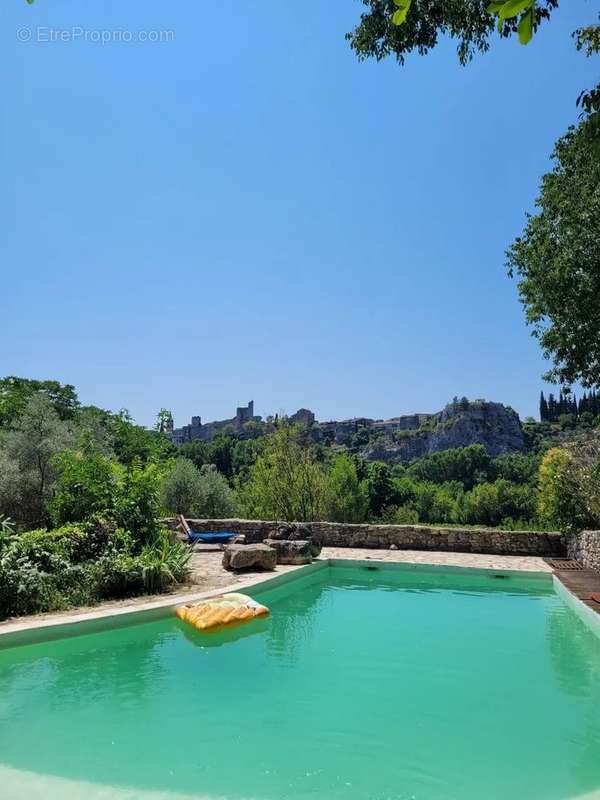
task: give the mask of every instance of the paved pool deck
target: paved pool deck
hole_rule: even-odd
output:
[[[354,560],[375,560],[390,563],[403,563],[442,566],[462,567],[483,569],[498,570],[552,573],[552,569],[543,558],[530,556],[513,556],[450,552],[369,549],[355,548],[323,548],[320,558]]]

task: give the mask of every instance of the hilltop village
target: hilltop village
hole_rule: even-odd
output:
[[[481,443],[492,456],[522,450],[526,444],[519,416],[513,409],[500,403],[482,400],[470,401],[466,398],[456,398],[439,412],[404,415],[384,420],[364,417],[318,422],[310,409],[302,408],[287,418],[290,422],[305,425],[313,442],[344,446],[359,446],[367,459],[394,462],[407,461],[438,451]],[[254,414],[254,401],[250,401],[247,406],[238,407],[234,416],[228,419],[203,423],[200,416],[193,416],[190,424],[175,429],[172,418],[168,420],[166,431],[174,444],[183,444],[195,441],[210,441],[219,434],[233,433],[244,438],[254,438],[268,432],[277,420],[277,416],[266,419]]]

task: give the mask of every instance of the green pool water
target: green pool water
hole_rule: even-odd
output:
[[[466,571],[327,567],[255,596],[273,609],[269,619],[208,638],[173,618],[0,651],[0,799],[38,798],[65,800],[184,798],[255,800],[555,800],[600,797],[600,638],[555,594],[551,578],[503,576]]]

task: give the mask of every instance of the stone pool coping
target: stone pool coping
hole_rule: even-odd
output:
[[[160,619],[175,611],[178,606],[203,600],[229,592],[239,592],[244,589],[257,586],[274,587],[287,580],[292,572],[314,568],[325,568],[329,565],[328,561],[316,561],[313,565],[288,568],[275,574],[266,573],[264,579],[255,574],[224,587],[215,587],[202,591],[189,591],[179,594],[171,594],[151,601],[107,608],[98,607],[82,612],[62,612],[44,617],[29,618],[2,623],[0,630],[0,649],[51,640],[77,634],[80,627],[84,629],[82,633],[91,633]]]
[[[0,623],[0,649],[76,635],[80,632],[89,633],[159,619],[174,611],[177,606],[210,598],[228,592],[239,592],[249,588],[260,589],[273,588],[297,576],[300,570],[304,576],[310,572],[329,567],[332,562],[376,561],[386,564],[397,564],[417,568],[437,568],[482,571],[491,570],[531,575],[551,575],[553,571],[542,558],[529,556],[509,556],[426,551],[416,551],[346,548],[323,548],[320,558],[309,566],[277,566],[275,573],[252,574],[245,576],[232,576],[231,584],[214,586],[201,590],[189,590],[140,602],[139,598],[118,606],[113,604],[97,606],[88,610],[72,610],[48,615],[20,618]]]

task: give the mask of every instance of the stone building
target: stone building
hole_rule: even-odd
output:
[[[294,414],[289,417],[289,421],[293,424],[301,424],[309,426],[313,425],[315,421],[315,414],[310,410],[305,408],[301,408]]]
[[[233,418],[219,421],[215,421],[203,424],[200,416],[192,416],[191,423],[180,428],[174,429],[169,433],[171,440],[174,444],[182,444],[193,441],[211,441],[218,433],[230,428],[237,432],[241,431],[244,425],[249,422],[260,422],[262,417],[254,415],[254,401],[250,401],[246,407],[238,407]]]
[[[358,447],[360,455],[367,460],[379,460],[391,463],[405,462],[440,451],[476,444],[482,444],[492,457],[525,449],[524,433],[517,413],[509,407],[497,403],[478,400],[470,402],[465,399],[448,404],[443,410],[434,414],[420,413],[395,417],[385,420],[360,417],[338,421],[317,422],[313,412],[306,408],[301,408],[288,418],[290,422],[306,425],[312,442]],[[237,408],[234,418],[202,424],[201,416],[193,416],[190,424],[174,430],[170,419],[165,430],[176,445],[197,440],[209,441],[223,431],[252,436],[268,433],[277,422],[277,417],[250,430],[245,427],[251,422],[262,423],[261,416],[254,416],[254,404],[252,400],[247,406]]]

